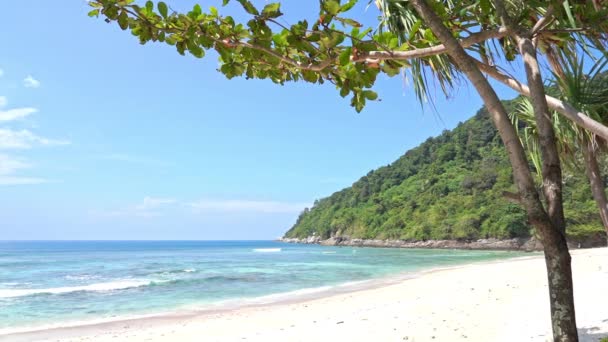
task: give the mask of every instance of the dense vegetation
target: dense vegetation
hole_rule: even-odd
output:
[[[316,235],[325,239],[335,235],[353,238],[422,240],[431,239],[454,239],[465,240],[483,238],[499,238],[528,237],[532,232],[532,227],[527,224],[525,211],[517,204],[509,201],[503,196],[504,191],[515,192],[509,161],[501,141],[486,112],[483,108],[472,118],[435,138],[430,138],[419,146],[407,152],[392,164],[369,172],[350,187],[337,192],[326,198],[316,201],[312,209],[305,209],[294,226],[284,236],[301,238]],[[573,238],[582,238],[595,234],[603,234],[603,229],[584,170],[566,170],[564,176],[564,201],[569,235]],[[510,111],[514,109],[515,101],[506,101],[505,105]]]

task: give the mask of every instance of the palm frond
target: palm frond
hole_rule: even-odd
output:
[[[449,97],[459,78],[459,73],[448,56],[444,54],[423,58],[419,58],[408,61],[411,65],[411,76],[413,88],[418,99],[421,103],[425,103],[433,99],[431,91],[437,84],[444,94]],[[397,35],[399,39],[400,44],[411,44],[415,38],[419,38],[432,33],[421,28],[422,22],[414,9],[404,0],[376,0],[376,4],[380,11],[382,18],[380,27],[380,31],[388,31]],[[448,0],[446,6],[453,6],[453,2]]]

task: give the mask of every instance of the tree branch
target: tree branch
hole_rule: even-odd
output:
[[[448,49],[442,44],[426,48],[422,48],[406,51],[370,51],[366,53],[361,53],[357,56],[353,58],[353,62],[363,62],[371,60],[375,62],[383,60],[406,60],[431,56],[446,53]],[[507,32],[505,28],[502,27],[498,29],[483,31],[473,34],[459,41],[462,48],[467,48],[479,43],[492,39],[497,39],[506,36]]]
[[[306,70],[313,71],[317,72],[322,70],[329,66],[335,60],[331,58],[324,59],[321,63],[317,64],[309,63],[311,64],[303,64],[293,59],[287,57],[271,49],[267,48],[240,41],[228,42],[216,41],[216,42],[224,44],[231,44],[236,46],[240,46],[263,52],[280,60],[285,63],[296,67],[302,70]]]
[[[547,95],[545,96],[549,108],[561,114],[581,127],[603,138],[608,140],[608,128],[600,123],[592,119],[566,102]],[[477,60],[475,60],[479,68],[487,75],[500,82],[524,96],[530,97],[530,90],[528,87],[517,80],[501,72],[494,67],[488,65]]]
[[[531,33],[533,36],[546,26],[546,25],[551,23],[552,22],[554,17],[553,16],[554,9],[553,5],[549,5],[545,13],[545,16],[539,19],[534,26],[531,31]]]

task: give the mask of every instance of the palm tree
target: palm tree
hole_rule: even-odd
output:
[[[558,96],[597,121],[608,124],[608,78],[604,71],[608,63],[608,58],[604,56],[597,60],[589,70],[585,72],[584,59],[569,55],[563,55],[558,70],[553,66],[555,76],[549,89],[556,91]],[[605,186],[598,161],[598,154],[607,148],[607,142],[593,133],[582,129],[568,120],[562,120],[557,113],[552,113],[552,124],[558,140],[558,145],[563,164],[574,170],[579,169],[580,154],[583,158],[585,172],[589,180],[593,197],[598,207],[600,216],[605,229],[608,235],[608,201],[605,191]],[[517,111],[510,114],[515,127],[520,127],[520,135],[523,143],[527,148],[531,159],[536,169],[540,171],[540,162],[539,143],[534,118],[532,106],[528,98],[522,98]]]
[[[509,154],[515,182],[519,192],[519,200],[526,210],[529,222],[535,227],[543,243],[549,286],[553,334],[555,341],[578,341],[573,294],[571,258],[567,248],[562,192],[562,169],[554,125],[551,121],[549,107],[538,59],[539,54],[544,53],[556,67],[561,65],[556,56],[572,56],[577,46],[603,48],[606,40],[604,23],[593,27],[587,20],[606,10],[595,2],[546,1],[533,3],[511,0],[478,1],[473,2],[410,0],[376,0],[376,4],[383,14],[385,28],[398,36],[403,44],[421,37],[426,40],[429,30],[443,45],[448,52],[441,57],[411,59],[414,84],[418,96],[428,89],[426,71],[430,72],[439,82],[444,93],[458,76],[464,75],[476,89],[485,104]],[[536,162],[542,175],[542,192],[545,204],[541,200],[516,131],[494,89],[483,76],[482,71],[492,77],[502,76],[494,64],[496,60],[515,61],[515,55],[520,55],[526,73],[527,87],[538,139],[537,149],[540,155]],[[493,39],[471,46],[462,46],[455,37],[480,30],[486,32],[493,27],[505,31],[506,35],[499,39]],[[523,84],[512,77],[502,77],[498,79],[521,91]],[[419,26],[423,23],[427,29],[421,31]],[[480,56],[481,61],[477,60],[474,55]]]

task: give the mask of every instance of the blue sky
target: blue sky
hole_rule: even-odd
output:
[[[413,91],[401,78],[381,78],[376,87],[383,101],[371,103],[358,115],[331,85],[288,84],[282,87],[267,81],[228,80],[216,71],[218,60],[212,53],[202,60],[180,56],[169,46],[152,44],[141,46],[134,37],[101,20],[87,18],[88,6],[84,1],[7,1],[0,14],[3,50],[0,61],[0,239],[268,239],[278,237],[294,223],[300,211],[315,200],[347,186],[372,169],[390,163],[412,147],[472,116],[482,104],[474,89],[465,84],[447,101],[437,92],[436,106],[440,119],[429,107],[424,111],[416,101]],[[286,1],[282,11],[310,18],[317,9],[297,1]],[[377,14],[375,8],[356,8],[366,22],[372,22]],[[191,6],[194,1],[168,1],[179,9]],[[514,95],[500,88],[500,95],[508,99]],[[209,1],[203,7],[220,2]]]

